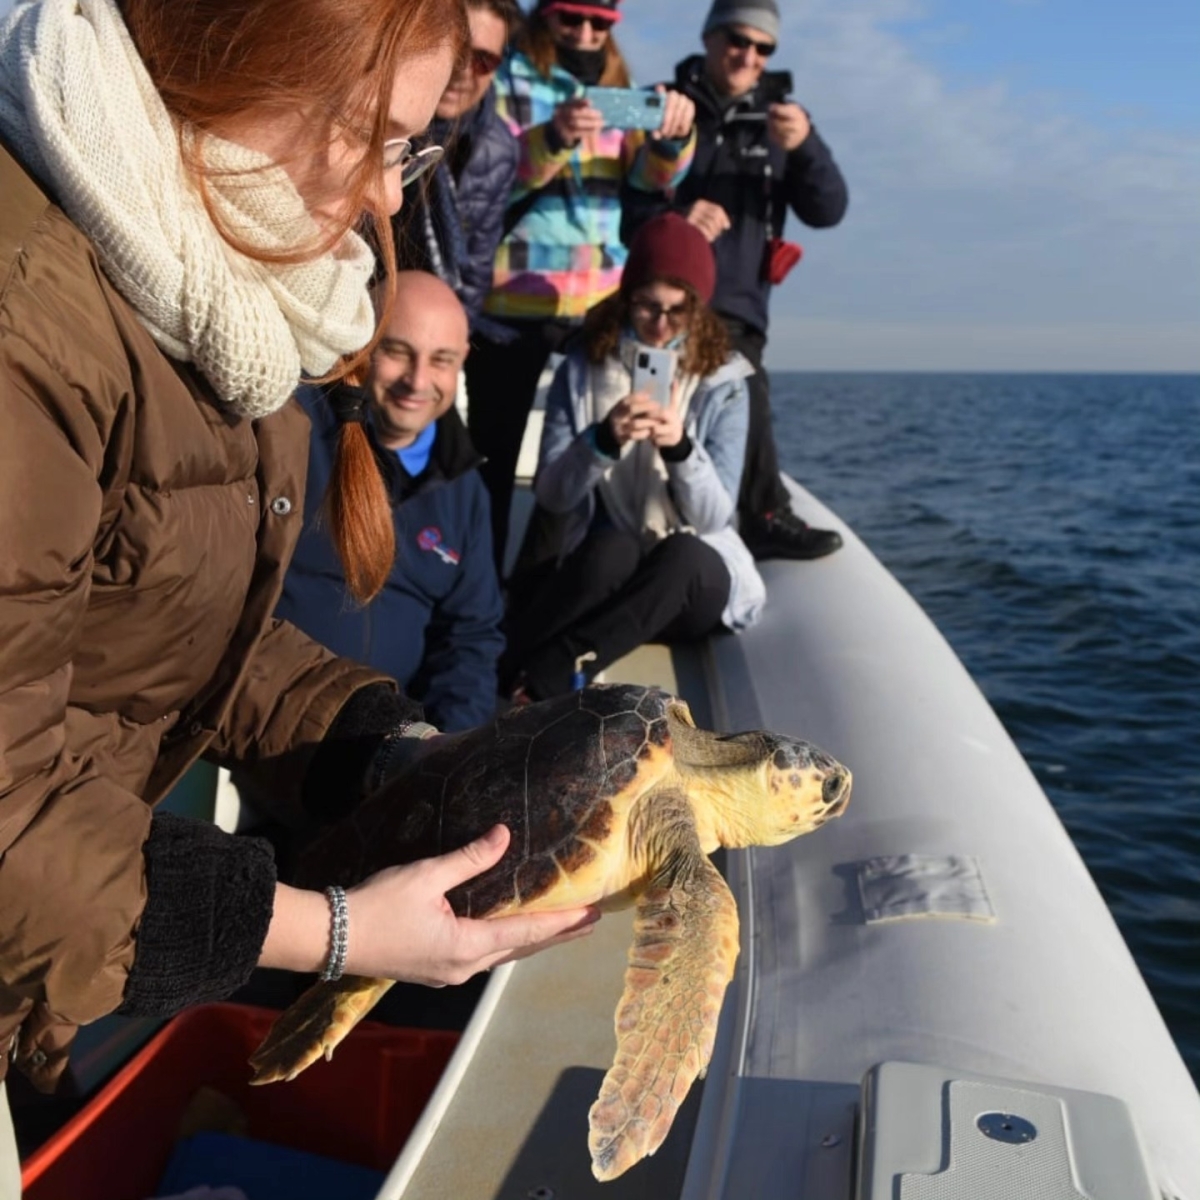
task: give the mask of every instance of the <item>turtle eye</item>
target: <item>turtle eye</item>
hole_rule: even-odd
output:
[[[822,784],[822,792],[823,802],[827,807],[831,807],[843,799],[846,788],[847,774],[843,771],[834,771],[827,775]]]

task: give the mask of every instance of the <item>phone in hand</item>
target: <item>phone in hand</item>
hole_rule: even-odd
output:
[[[604,128],[653,131],[660,128],[664,118],[666,98],[664,94],[650,89],[597,87],[586,87],[582,97],[603,115]]]
[[[648,347],[638,347],[635,353],[633,376],[633,391],[646,393],[663,408],[669,407],[676,366],[677,355],[675,351]]]

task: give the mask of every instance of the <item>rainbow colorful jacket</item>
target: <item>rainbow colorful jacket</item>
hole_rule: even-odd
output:
[[[520,141],[519,167],[509,206],[520,204],[531,192],[538,194],[497,250],[492,290],[483,307],[492,316],[522,319],[581,318],[587,310],[617,289],[627,252],[620,239],[622,181],[645,192],[661,192],[678,184],[690,169],[695,147],[694,133],[684,141],[651,141],[640,131],[605,130],[575,148],[560,148],[548,125],[558,105],[583,93],[578,79],[556,65],[546,79],[523,53],[511,52],[495,76],[497,111]]]

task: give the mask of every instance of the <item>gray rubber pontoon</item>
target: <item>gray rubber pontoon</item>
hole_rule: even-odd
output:
[[[763,623],[745,636],[716,638],[697,653],[646,647],[605,676],[674,687],[690,702],[699,722],[724,730],[764,727],[804,736],[835,754],[855,772],[854,795],[844,818],[785,847],[729,853],[723,863],[742,915],[742,951],[706,1082],[695,1088],[661,1151],[612,1184],[597,1184],[589,1174],[586,1115],[614,1048],[613,1013],[621,987],[632,918],[607,916],[593,938],[496,971],[448,1071],[380,1195],[380,1200],[664,1200],[923,1200],[1090,1197],[1094,1200],[1200,1200],[1200,1098],[1103,900],[1040,787],[982,695],[931,622],[850,530],[805,493],[801,508],[813,521],[843,529],[846,548],[817,564],[766,563],[770,603]]]

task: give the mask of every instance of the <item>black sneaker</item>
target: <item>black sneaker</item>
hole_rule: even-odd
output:
[[[781,509],[745,523],[740,535],[757,560],[778,559],[811,560],[827,556],[841,547],[844,541],[838,531],[819,529],[810,526],[788,509]]]

